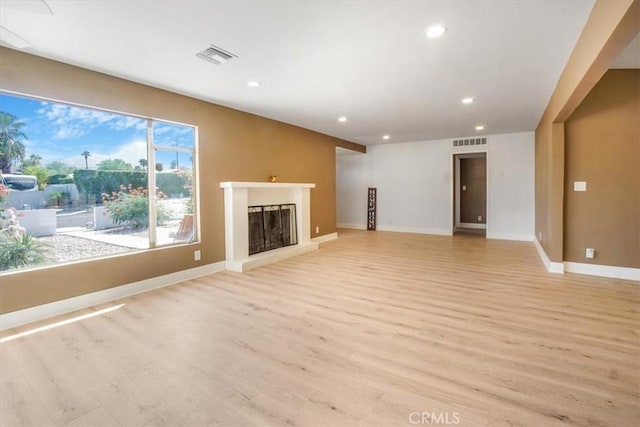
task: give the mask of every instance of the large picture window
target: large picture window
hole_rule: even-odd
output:
[[[0,92],[0,273],[39,266],[56,264],[165,246],[198,241],[196,185],[197,127],[8,94]]]

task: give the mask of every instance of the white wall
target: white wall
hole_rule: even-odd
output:
[[[534,132],[524,133],[495,135],[490,137],[490,146],[488,172],[489,186],[489,209],[488,213],[489,225],[487,232],[487,237],[491,238],[521,240],[532,240],[535,233],[534,214],[535,210],[534,199],[534,185],[535,181],[534,162],[535,157],[534,146]]]
[[[367,177],[368,169],[366,165],[367,158],[365,154],[356,152],[342,153],[336,155],[336,184],[337,226],[341,228],[357,228],[366,229],[367,193],[367,188],[371,182]]]
[[[401,231],[436,234],[448,234],[450,226],[449,208],[450,202],[451,161],[449,153],[450,141],[438,141],[389,144],[372,147],[370,163],[374,183],[378,190],[378,230]]]
[[[379,230],[440,234],[450,234],[452,230],[453,215],[452,154],[454,150],[451,139],[369,146],[367,154],[341,154],[337,156],[337,227],[366,228],[366,197],[367,187],[378,187],[378,214],[377,221]],[[488,146],[483,146],[456,148],[455,152],[488,151],[488,223],[487,236],[491,238],[530,240],[534,232],[534,132],[488,136]]]

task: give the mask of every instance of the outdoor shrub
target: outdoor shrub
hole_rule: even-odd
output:
[[[45,187],[48,181],[49,176],[49,172],[43,167],[37,165],[33,165],[27,167],[22,170],[23,173],[27,175],[31,175],[36,177],[38,185],[38,190],[42,191]]]
[[[49,246],[39,241],[29,234],[25,234],[19,237],[0,237],[0,271],[7,270],[13,268],[19,268],[42,263],[48,260]]]
[[[103,202],[107,207],[106,212],[116,224],[129,226],[134,229],[145,228],[149,227],[149,202],[148,191],[142,187],[134,188],[132,185],[120,187],[120,191],[109,194],[103,194]],[[157,202],[157,199],[165,197],[162,192],[157,192],[155,205],[157,224],[160,225],[169,219],[169,214],[164,206]]]
[[[160,191],[164,193],[172,196],[181,194],[186,195],[190,194],[189,190],[186,186],[187,182],[187,177],[180,174],[172,173],[157,173],[156,176],[156,185]]]
[[[147,172],[139,171],[116,171],[98,170],[80,169],[73,172],[74,180],[80,191],[86,194],[93,194],[100,195],[105,193],[109,195],[119,192],[121,187],[130,185],[134,188],[147,188]]]
[[[61,201],[63,198],[63,193],[61,192],[56,191],[52,193],[49,195],[50,199],[55,205],[55,206],[59,206]]]
[[[54,174],[56,175],[51,175],[48,180],[48,184],[71,184],[75,183],[73,178],[63,174]]]
[[[25,229],[19,225],[15,208],[7,208],[0,206],[0,271],[41,263],[47,260],[48,246],[37,240],[31,235],[25,233]],[[4,185],[0,183],[0,203],[4,202],[9,194],[9,189]],[[38,176],[38,185],[44,185],[45,181],[41,181]],[[33,169],[30,171],[40,173],[41,171]],[[46,170],[43,176],[46,176]]]
[[[194,199],[190,198],[186,200],[185,205],[185,213],[188,214],[193,214],[194,212],[193,200]]]

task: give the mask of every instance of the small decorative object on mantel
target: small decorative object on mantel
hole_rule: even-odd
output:
[[[269,177],[269,182],[273,183],[277,182],[277,176],[273,175],[272,175],[270,176]]]

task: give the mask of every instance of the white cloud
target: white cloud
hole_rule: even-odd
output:
[[[139,165],[139,160],[147,157],[147,145],[145,140],[137,140],[125,145],[110,153],[90,151],[90,155],[88,161],[89,168],[95,169],[98,163],[107,159],[121,159],[130,164],[134,167]],[[54,160],[62,161],[68,164],[81,169],[85,169],[85,158],[80,154],[69,157],[60,158],[59,156],[55,156],[55,153],[50,152],[42,156],[45,158],[45,163]]]
[[[110,158],[114,159],[118,158],[122,159],[131,164],[135,166],[139,164],[139,160],[143,158],[146,159],[147,157],[147,144],[145,140],[135,141],[131,143],[110,154]]]
[[[97,127],[105,125],[114,130],[133,129],[142,130],[146,128],[146,120],[134,117],[109,113],[97,110],[77,107],[62,104],[42,103],[42,107],[36,112],[42,117],[48,119],[48,125],[52,127],[53,135],[53,139],[74,139],[82,136],[86,134]]]

